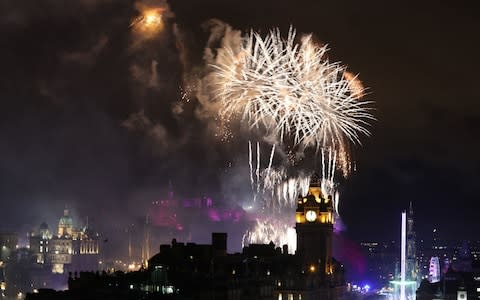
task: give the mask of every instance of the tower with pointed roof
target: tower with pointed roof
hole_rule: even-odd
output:
[[[414,229],[414,215],[412,202],[410,202],[409,209],[407,217],[407,240],[406,263],[406,270],[407,280],[417,281],[418,266],[416,255],[416,235]]]

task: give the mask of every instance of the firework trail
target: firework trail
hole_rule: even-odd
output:
[[[251,141],[248,142],[249,148],[249,161],[250,173],[250,177],[252,189],[253,189],[254,184],[253,173],[252,155],[252,146]]]
[[[256,177],[258,183],[260,180],[260,148],[259,142],[257,142],[257,160]],[[258,194],[260,190],[260,186],[258,184],[257,186],[257,194]]]
[[[275,151],[275,144],[273,144],[270,156],[269,163],[267,168],[267,172],[266,176],[268,177],[269,176],[273,161],[273,159]]]

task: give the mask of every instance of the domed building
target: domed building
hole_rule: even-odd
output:
[[[57,234],[52,234],[49,229],[48,225],[44,222],[39,226],[38,231],[30,233],[30,248],[33,252],[36,258],[37,263],[48,267],[52,273],[59,274],[64,274],[69,271],[93,270],[98,267],[98,259],[99,251],[98,234],[94,233],[87,225],[82,228],[78,229],[73,226],[73,221],[68,209],[65,209],[58,222]]]
[[[70,210],[66,209],[64,210],[64,214],[60,219],[58,225],[58,235],[59,237],[68,236],[72,236],[73,232],[73,221],[70,215],[69,216],[69,211]]]

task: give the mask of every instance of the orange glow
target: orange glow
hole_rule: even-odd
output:
[[[301,215],[298,213],[296,213],[296,223],[301,223],[302,222],[301,218]]]
[[[320,222],[323,223],[333,223],[333,220],[331,212],[326,212],[328,213],[321,213],[320,216]]]
[[[321,203],[321,198],[322,196],[320,187],[310,187],[308,192],[314,196],[317,203]]]
[[[158,10],[151,10],[146,12],[145,11],[142,22],[144,26],[148,27],[152,27],[161,25],[162,21],[162,15],[160,11]]]
[[[310,272],[315,272],[316,269],[314,265],[311,265],[309,268]]]
[[[362,83],[358,78],[358,76],[351,73],[345,70],[344,75],[345,79],[349,82],[349,85],[351,90],[353,94],[356,98],[362,98],[364,95],[365,89]]]
[[[329,263],[326,267],[326,274],[329,275],[333,274],[333,266],[330,264]]]
[[[132,21],[131,26],[133,30],[144,34],[145,35],[156,33],[162,30],[164,25],[162,15],[163,17],[164,9],[162,8],[148,8],[150,9],[145,9],[141,11],[141,15],[137,17]]]

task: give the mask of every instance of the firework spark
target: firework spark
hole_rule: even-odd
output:
[[[369,102],[361,100],[363,90],[356,77],[346,72],[346,68],[338,63],[331,63],[326,59],[327,47],[315,45],[310,36],[304,36],[299,44],[295,43],[295,30],[291,29],[286,39],[282,39],[279,30],[273,30],[264,38],[254,31],[244,38],[239,50],[226,46],[219,51],[216,63],[212,65],[212,76],[216,99],[221,105],[220,113],[228,118],[237,117],[247,121],[251,128],[265,128],[268,134],[273,134],[282,143],[288,138],[296,146],[300,145],[304,147],[313,146],[317,148],[332,147],[336,149],[347,141],[360,144],[360,135],[369,135],[368,120],[373,118],[368,107]]]

